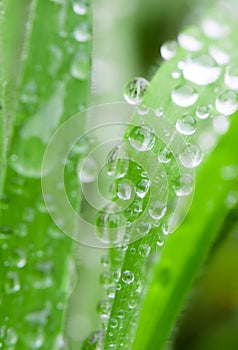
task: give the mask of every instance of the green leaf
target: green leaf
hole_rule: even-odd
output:
[[[13,47],[12,43],[18,39],[18,23],[15,23],[15,10],[25,12],[29,11],[29,21],[25,16],[19,26],[24,33],[23,27],[28,30],[20,44],[19,64],[14,61],[14,67],[3,64],[1,68],[7,86],[11,87],[11,99],[7,92],[3,95],[4,119],[8,125],[1,137],[1,146],[10,133],[8,148],[8,163],[4,185],[1,194],[1,233],[0,237],[1,257],[1,277],[3,282],[1,290],[1,331],[0,339],[3,350],[14,344],[15,349],[32,348],[53,349],[66,348],[64,337],[64,327],[67,304],[67,299],[72,289],[71,280],[73,276],[72,240],[66,236],[56,227],[46,209],[41,192],[41,163],[48,142],[60,124],[87,105],[90,82],[91,52],[91,7],[89,2],[78,2],[78,6],[84,5],[84,13],[80,14],[74,6],[75,1],[47,1],[19,2],[14,9],[13,0],[7,14],[3,14],[4,32],[11,28],[10,36],[12,40],[3,44],[7,47],[11,58]],[[66,167],[67,190],[74,191],[76,186]],[[14,76],[16,71],[20,74],[13,84],[8,76],[8,70]],[[72,200],[73,205],[77,207],[81,192],[77,186],[77,200]],[[70,160],[76,167],[79,155]],[[6,147],[1,153],[4,162],[6,158]]]

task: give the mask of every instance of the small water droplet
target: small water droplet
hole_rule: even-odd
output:
[[[238,90],[238,65],[236,64],[234,64],[230,66],[226,69],[225,76],[225,83],[230,89],[234,90]]]
[[[81,50],[75,55],[72,61],[70,69],[71,74],[75,79],[82,80],[82,81],[87,79],[89,77],[90,73],[90,59],[86,52],[84,52]]]
[[[160,201],[155,201],[157,202],[152,203],[150,207],[149,208],[149,215],[155,220],[159,220],[163,217],[164,217],[167,211],[167,209],[166,204]]]
[[[150,187],[150,181],[145,179],[142,179],[142,180],[138,182],[136,186],[136,190],[135,190],[138,197],[140,198],[144,198],[146,195]]]
[[[172,92],[171,98],[175,104],[181,107],[187,107],[191,106],[197,101],[199,96],[195,89],[192,87],[188,85],[179,85],[181,86],[177,86]]]
[[[111,308],[111,303],[109,301],[105,300],[101,300],[98,304],[97,307],[97,311],[99,315],[102,320],[108,320],[110,316]]]
[[[13,271],[9,271],[7,274],[4,286],[6,293],[9,294],[15,293],[19,291],[20,289],[20,285],[19,278],[17,273]]]
[[[143,222],[139,223],[137,227],[137,231],[140,236],[143,236],[149,233],[151,229],[151,224],[147,222]]]
[[[89,335],[89,336],[84,342],[82,346],[82,350],[101,350],[103,349],[103,345],[105,334],[105,332],[100,330],[98,330]]]
[[[73,34],[75,39],[79,42],[82,43],[89,41],[91,38],[90,32],[88,26],[86,22],[84,22],[76,28]]]
[[[131,185],[129,181],[128,181],[125,180],[119,183],[118,182],[117,191],[117,197],[122,200],[129,200],[131,197],[132,193],[132,189]]]
[[[96,161],[93,158],[89,157],[82,162],[79,163],[78,175],[80,182],[85,183],[90,183],[95,181],[97,177],[98,169]]]
[[[135,105],[137,105],[141,103],[143,99],[147,89],[149,85],[149,82],[145,79],[140,77],[136,77],[128,82],[125,87],[124,96],[125,100],[130,104]]]
[[[122,275],[122,281],[126,284],[130,284],[134,282],[134,273],[128,270],[127,270],[123,272]]]
[[[138,114],[143,116],[148,115],[149,111],[149,108],[145,105],[139,105],[137,108],[137,110]]]
[[[160,50],[162,58],[165,60],[169,60],[174,57],[177,51],[177,42],[175,41],[167,41],[162,45]]]
[[[160,118],[161,117],[163,116],[164,112],[163,108],[162,107],[158,107],[155,111],[155,116]]]
[[[228,90],[226,91],[224,91],[219,94],[216,99],[216,108],[218,112],[225,115],[230,115],[237,111],[238,106],[238,102],[237,95],[234,91]]]
[[[208,55],[203,54],[203,55],[192,58],[189,58],[185,63],[183,68],[183,72],[184,78],[196,84],[201,86],[205,86],[210,84],[216,82],[221,74],[222,70],[221,69],[216,63],[214,59]]]
[[[176,184],[174,186],[176,195],[179,197],[186,196],[190,195],[193,191],[194,187],[194,180],[191,174],[183,174],[178,180]]]
[[[199,106],[196,111],[196,115],[198,119],[207,119],[210,115],[210,108],[207,106]]]
[[[150,253],[151,248],[150,248],[149,244],[141,244],[139,247],[138,252],[140,256],[144,258],[145,258],[146,256],[147,258]]]
[[[144,152],[150,150],[154,147],[155,141],[156,139],[154,134],[150,128],[151,127],[145,126],[141,127],[137,126],[135,127],[134,127],[130,133],[129,138],[128,140],[133,148],[140,152]]]
[[[74,12],[78,15],[86,15],[87,13],[87,8],[86,3],[85,3],[81,0],[79,1],[74,1],[72,5],[73,9]]]
[[[199,166],[203,159],[203,154],[199,148],[199,147],[193,144],[188,144],[184,149],[180,155],[179,154],[179,159],[182,165],[187,168],[193,168]]]
[[[184,115],[177,120],[176,125],[176,129],[182,134],[186,135],[190,135],[194,134],[197,128],[197,121],[193,116],[189,115]]]
[[[6,332],[5,341],[6,344],[8,345],[12,345],[16,344],[18,340],[18,336],[16,332],[13,328],[8,328]],[[13,349],[12,347],[11,349]]]
[[[217,115],[219,116],[215,116],[212,121],[213,122],[213,126],[216,133],[221,134],[221,135],[226,133],[228,131],[230,123],[229,119],[224,115]]]
[[[167,147],[166,147],[158,153],[158,159],[160,163],[169,163],[171,160],[173,156],[172,151]]]

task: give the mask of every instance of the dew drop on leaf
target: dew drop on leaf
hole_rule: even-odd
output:
[[[234,90],[238,90],[238,65],[236,64],[234,64],[230,66],[226,69],[225,76],[225,83],[230,89]]]
[[[96,161],[93,158],[89,157],[79,164],[78,175],[80,182],[85,183],[91,183],[95,181],[97,177],[98,169]]]
[[[124,97],[127,103],[134,105],[137,105],[141,103],[143,99],[147,89],[149,85],[149,82],[145,79],[141,77],[136,77],[128,82],[125,87],[124,93]]]
[[[130,143],[133,148],[140,152],[144,152],[150,150],[154,147],[156,138],[154,134],[151,129],[147,126],[143,126],[143,127],[136,126],[131,131],[128,139]]]
[[[218,112],[225,115],[230,115],[237,111],[238,105],[238,100],[237,95],[234,91],[228,90],[226,91],[224,91],[219,94],[216,99],[216,108]]]
[[[87,13],[87,8],[86,3],[85,3],[81,0],[77,0],[79,1],[74,1],[72,5],[73,9],[73,11],[76,13],[74,14],[81,15],[86,15]]]
[[[160,201],[156,201],[150,205],[148,212],[152,219],[156,220],[160,220],[166,213],[167,209],[166,204]]]
[[[198,119],[207,119],[210,115],[210,110],[208,106],[199,106],[198,108],[197,106],[196,115]]]
[[[162,45],[160,50],[162,58],[165,60],[168,60],[174,57],[177,51],[177,42],[175,41],[167,41]]]
[[[122,280],[125,284],[129,284],[133,283],[134,279],[134,273],[128,270],[127,270],[123,272],[122,275]]]
[[[199,147],[193,144],[188,144],[184,149],[180,155],[179,153],[179,159],[182,165],[187,168],[193,168],[199,165],[202,161],[204,156]]]
[[[188,85],[178,85],[172,92],[171,97],[174,103],[179,106],[182,107],[187,107],[191,106],[197,101],[199,96],[196,90],[192,87]]]
[[[182,134],[186,135],[190,135],[194,134],[197,128],[197,121],[193,116],[189,115],[184,115],[177,120],[176,125],[176,129]]]
[[[226,133],[228,131],[230,123],[229,119],[224,115],[217,115],[219,116],[215,116],[212,121],[213,123],[213,127],[216,133],[221,135]]]
[[[195,28],[191,27],[179,34],[178,39],[178,41],[181,47],[182,47],[186,50],[191,51],[200,51],[203,46],[203,42],[200,40],[198,30]]]

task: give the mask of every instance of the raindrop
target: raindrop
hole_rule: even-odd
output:
[[[211,18],[210,18],[203,20],[202,25],[203,31],[208,38],[215,39],[219,39],[224,37],[228,35],[230,31],[229,27],[220,23],[215,20]]]
[[[6,293],[9,294],[15,293],[19,291],[20,289],[20,284],[19,280],[18,275],[16,272],[10,271],[7,274],[4,286]]]
[[[75,39],[79,42],[83,43],[88,41],[92,38],[91,37],[88,26],[87,26],[86,22],[83,22],[81,25],[76,28],[73,34]]]
[[[93,158],[89,157],[82,162],[79,163],[78,175],[80,182],[85,183],[91,183],[95,181],[97,177],[98,169],[96,161]]]
[[[150,207],[149,208],[149,214],[152,218],[152,219],[156,220],[160,220],[166,213],[167,209],[166,204],[160,201],[155,201],[157,202],[152,203]]]
[[[177,51],[177,42],[175,41],[166,41],[161,47],[160,51],[162,56],[164,60],[169,60],[174,57]]]
[[[234,90],[238,90],[238,65],[231,65],[226,69],[225,76],[225,83],[229,88]]]
[[[210,115],[210,108],[207,106],[199,106],[196,111],[196,115],[198,119],[207,119]]]
[[[202,42],[199,38],[199,34],[196,28],[190,28],[178,35],[178,41],[181,47],[182,47],[186,50],[191,51],[199,51],[203,47],[203,43]]]
[[[139,247],[138,252],[140,256],[144,258],[145,258],[146,256],[147,258],[150,253],[151,248],[150,248],[149,244],[141,244]]]
[[[150,181],[145,179],[143,179],[137,183],[136,188],[136,190],[135,190],[138,197],[143,198],[145,197],[150,187]]]
[[[137,231],[140,236],[143,236],[149,233],[151,229],[151,224],[147,222],[143,222],[139,223],[137,227]]]
[[[174,187],[175,188],[175,192],[178,197],[188,196],[189,195],[193,192],[194,186],[194,180],[191,174],[183,174],[179,179]]]
[[[132,188],[130,182],[125,180],[119,183],[118,182],[117,191],[117,197],[122,200],[129,200],[131,198],[132,192]]]
[[[135,105],[137,105],[141,103],[143,99],[147,89],[149,85],[149,82],[145,79],[140,77],[136,77],[128,82],[125,87],[124,96],[125,100],[130,104]]]
[[[169,163],[171,160],[173,156],[172,151],[167,147],[166,146],[163,150],[158,153],[158,159],[160,163]]]
[[[228,64],[230,60],[230,56],[225,52],[220,49],[216,46],[210,46],[209,48],[209,52],[210,54],[215,60],[219,65],[224,65]]]
[[[186,61],[183,68],[183,72],[184,78],[201,86],[204,86],[208,85],[217,81],[222,71],[220,67],[218,66],[217,65],[213,58],[209,56],[204,54],[205,55],[197,56],[199,57],[190,58]]]
[[[199,148],[199,147],[193,144],[188,144],[184,149],[180,155],[179,154],[179,159],[182,165],[187,168],[193,168],[199,166],[202,161],[204,156],[203,155],[203,154]]]
[[[238,105],[237,95],[234,91],[228,90],[226,91],[224,91],[219,94],[216,99],[216,108],[218,112],[225,115],[230,115],[237,111]]]
[[[177,86],[172,92],[171,98],[175,104],[181,107],[188,107],[193,105],[197,100],[199,96],[195,89],[192,87],[188,85],[179,85],[181,86]]]
[[[147,126],[140,127],[138,127],[140,126],[134,127],[130,133],[129,137],[129,141],[132,147],[138,151],[140,152],[144,152],[150,150],[154,147],[155,141],[156,139],[154,134],[151,129]]]
[[[226,133],[228,131],[230,123],[227,117],[228,116],[223,115],[219,115],[213,118],[213,126],[216,133],[221,134],[221,135]]]
[[[197,128],[197,121],[193,116],[189,115],[184,115],[177,120],[176,125],[176,129],[182,134],[186,135],[190,135],[194,134]]]
[[[87,13],[87,7],[85,3],[81,0],[79,1],[74,1],[72,5],[73,9],[74,12],[78,15],[86,15]]]
[[[134,275],[133,272],[132,272],[128,270],[127,270],[123,272],[122,275],[122,280],[125,284],[129,284],[133,283],[134,279]]]

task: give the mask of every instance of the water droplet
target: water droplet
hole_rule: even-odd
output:
[[[79,1],[74,1],[72,5],[73,9],[74,12],[78,15],[83,15],[87,14],[87,8],[86,3],[85,3],[81,0]]]
[[[76,28],[73,34],[75,39],[79,42],[83,43],[89,41],[91,38],[90,32],[88,26],[86,22],[82,22],[81,25]]]
[[[166,214],[167,210],[166,204],[160,201],[155,201],[157,202],[152,203],[150,207],[149,208],[149,215],[155,220],[160,220]]]
[[[212,57],[214,58],[217,63],[217,64],[221,65],[225,65],[229,63],[230,59],[230,57],[227,53],[220,49],[216,46],[210,46],[209,48],[209,52]]]
[[[230,122],[227,117],[228,116],[222,115],[218,115],[213,118],[213,126],[216,133],[221,134],[221,135],[226,133],[227,132],[229,128]]]
[[[170,231],[169,233],[169,227],[168,223],[165,223],[163,224],[161,230],[162,228],[162,232],[165,236],[169,235]]]
[[[114,299],[115,297],[116,292],[116,288],[113,286],[109,286],[111,287],[108,287],[107,291],[107,295],[109,299]]]
[[[182,134],[186,135],[190,135],[194,134],[197,128],[197,121],[193,116],[189,115],[184,115],[177,120],[176,125],[176,129]]]
[[[149,108],[145,105],[139,105],[137,108],[137,110],[138,114],[144,116],[144,115],[148,115],[149,111]]]
[[[162,56],[164,60],[168,60],[174,57],[177,51],[177,42],[175,41],[166,41],[161,47],[160,51]]]
[[[19,278],[17,273],[13,271],[9,271],[7,274],[4,286],[6,293],[9,294],[15,293],[19,291],[20,289],[20,285]]]
[[[177,86],[172,92],[171,98],[175,104],[181,107],[188,107],[193,105],[197,100],[199,96],[195,89],[192,87],[188,85],[179,85],[181,86]]]
[[[51,261],[43,261],[45,262],[41,262],[37,263],[34,267],[34,269],[32,272],[32,278],[31,276],[32,282],[32,286],[36,289],[45,289],[49,288],[53,285],[52,272],[53,265]]]
[[[194,180],[191,174],[183,174],[178,180],[174,187],[175,188],[175,192],[178,197],[186,196],[190,195],[193,191],[194,187]]]
[[[203,20],[202,25],[203,31],[207,37],[213,39],[217,39],[222,38],[228,35],[230,31],[230,28],[227,26],[222,24],[211,18],[210,18]]]
[[[117,191],[117,197],[122,200],[129,200],[131,197],[132,193],[132,189],[131,185],[129,181],[128,181],[125,180],[119,183],[118,182]]]
[[[101,259],[101,263],[103,267],[108,267],[109,265],[109,257],[107,256],[102,256]]]
[[[198,57],[190,58],[185,62],[183,69],[183,72],[184,78],[201,86],[204,86],[208,85],[217,81],[222,71],[220,67],[218,66],[213,58],[207,55],[204,54]]]
[[[111,303],[109,301],[105,300],[101,300],[98,304],[97,307],[97,311],[99,315],[102,320],[108,320],[110,316],[111,308]]]
[[[234,91],[228,90],[226,91],[224,91],[219,94],[216,99],[216,108],[218,112],[225,115],[230,115],[237,111],[238,106],[238,102],[237,95]]]
[[[171,160],[173,156],[172,151],[167,147],[166,146],[163,150],[158,153],[158,159],[160,163],[169,163]]]
[[[129,310],[130,309],[135,309],[137,306],[137,299],[132,296],[130,296],[128,303]]]
[[[185,31],[178,35],[178,41],[181,47],[182,47],[186,50],[191,51],[200,51],[203,46],[203,44],[199,37],[199,34],[197,28],[190,27]]]
[[[84,342],[82,346],[82,350],[102,350],[103,348],[103,344],[105,335],[104,331],[99,330],[94,332],[93,332]]]
[[[151,224],[147,222],[143,222],[139,223],[137,227],[137,231],[140,236],[143,236],[149,233],[151,229]]]
[[[136,77],[128,82],[125,87],[124,97],[126,101],[130,104],[135,105],[137,105],[141,103],[143,99],[147,89],[149,85],[149,82],[145,79],[140,77]]]
[[[159,237],[156,243],[158,247],[162,247],[164,244],[164,240],[163,240],[160,238]]]
[[[139,198],[144,198],[146,195],[150,187],[150,181],[145,179],[143,179],[137,183],[136,188],[136,193]]]
[[[162,107],[158,107],[155,111],[155,116],[160,118],[161,117],[163,116],[164,112],[163,108]]]
[[[179,79],[181,77],[181,73],[178,71],[173,71],[171,74],[172,78],[175,79]]]
[[[225,83],[230,89],[234,90],[238,90],[238,65],[235,64],[230,66],[226,69],[225,76]]]
[[[97,177],[98,169],[96,161],[93,158],[89,157],[88,157],[81,163],[79,163],[78,175],[81,183],[91,183],[95,181]]]
[[[18,336],[16,332],[13,328],[8,328],[6,332],[5,341],[6,344],[8,345],[12,345],[16,344],[18,340]]]
[[[125,284],[129,284],[133,283],[134,279],[134,275],[133,272],[132,272],[128,270],[127,270],[123,272],[122,275],[122,280]]]
[[[199,147],[193,144],[188,144],[184,149],[182,153],[179,155],[179,159],[182,165],[187,168],[193,168],[199,166],[203,159],[203,154],[199,148]]]
[[[9,259],[5,261],[5,266],[7,263],[7,266],[22,268],[26,265],[26,256],[25,251],[19,248],[15,250],[9,255]]]
[[[198,119],[207,119],[210,115],[210,110],[208,106],[199,106],[196,111],[196,115]]]
[[[150,247],[148,244],[141,244],[139,247],[138,252],[140,256],[144,258],[145,258],[146,256],[147,258],[150,253],[151,248]]]
[[[90,72],[90,59],[86,52],[79,51],[75,56],[72,61],[71,65],[70,70],[71,73],[74,78],[80,80],[84,80],[88,79]]]
[[[140,127],[138,126],[134,127],[130,133],[129,137],[129,141],[132,147],[136,149],[136,150],[140,152],[144,152],[150,150],[154,147],[155,141],[156,139],[154,134],[151,129],[147,126]]]

